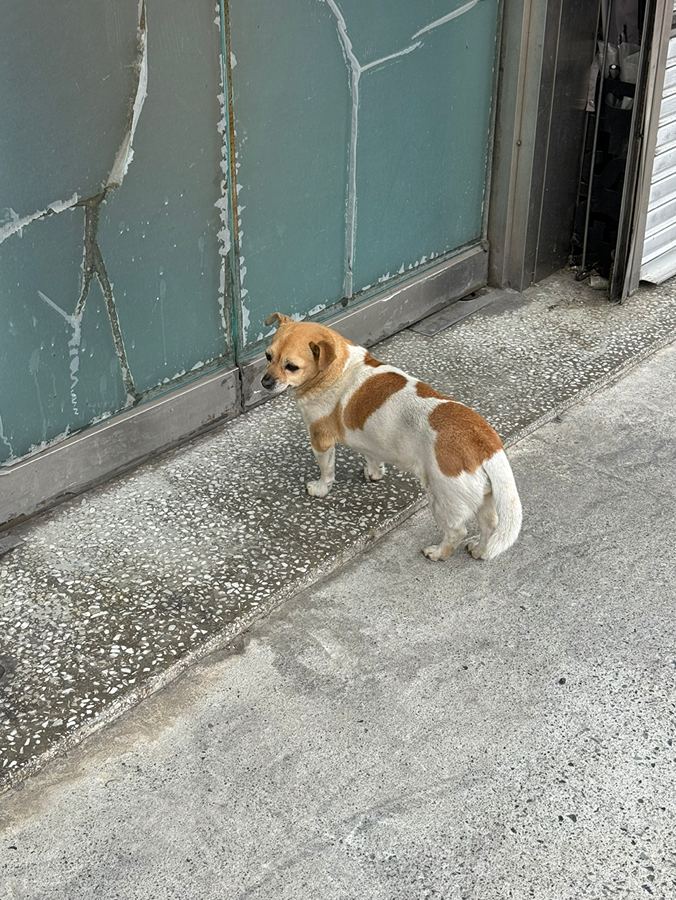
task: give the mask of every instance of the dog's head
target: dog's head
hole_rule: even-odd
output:
[[[267,390],[280,393],[288,387],[303,390],[319,384],[323,375],[339,357],[347,356],[342,347],[348,343],[336,333],[324,326],[313,323],[296,322],[287,316],[276,311],[264,321],[267,326],[277,323],[278,327],[273,339],[266,352],[268,364],[261,383]]]

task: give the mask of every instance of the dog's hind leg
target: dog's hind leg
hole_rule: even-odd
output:
[[[494,504],[493,493],[487,493],[481,506],[477,511],[476,516],[480,529],[480,533],[479,537],[468,542],[467,549],[475,559],[479,559],[484,558],[488,541],[494,532],[498,522],[498,516]]]
[[[466,536],[467,530],[464,524],[460,524],[455,527],[445,527],[442,541],[437,545],[432,545],[423,549],[423,554],[429,559],[433,561],[443,561],[453,554],[457,546]]]
[[[446,504],[441,504],[435,499],[434,495],[429,493],[430,507],[435,520],[443,532],[442,541],[437,545],[432,545],[423,549],[423,554],[432,561],[442,561],[448,558],[455,550],[460,542],[465,538],[467,531],[464,523],[465,517],[461,512],[450,514]]]
[[[378,461],[368,456],[365,456],[364,476],[366,481],[378,481],[382,479],[386,473],[384,463]]]

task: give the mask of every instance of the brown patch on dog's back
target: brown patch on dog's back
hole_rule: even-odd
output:
[[[448,401],[439,404],[429,415],[430,426],[438,433],[434,446],[436,459],[442,474],[451,477],[456,477],[464,471],[471,473],[476,471],[483,462],[503,448],[500,438],[490,425],[474,410],[453,401]]]
[[[329,450],[336,440],[340,441],[344,440],[344,429],[342,417],[342,405],[339,401],[330,414],[317,420],[310,425],[310,432],[311,444],[316,451],[323,452]]]
[[[450,399],[437,391],[432,387],[424,382],[418,381],[416,385],[416,392],[418,396],[422,398]]]
[[[345,426],[351,430],[363,429],[366,420],[390,398],[407,384],[407,378],[402,374],[395,372],[384,372],[368,378],[354,393],[350,399],[345,410],[344,418]]]
[[[366,352],[365,356],[363,361],[366,366],[373,367],[378,367],[384,364],[383,363],[373,358],[369,352]]]

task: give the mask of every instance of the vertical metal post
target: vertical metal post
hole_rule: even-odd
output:
[[[596,115],[590,167],[588,191],[583,239],[583,246],[580,275],[580,279],[586,271],[586,263],[589,223],[591,207],[596,151],[601,111],[603,99],[603,91],[609,34],[613,0],[609,0],[606,15],[606,25],[604,31],[604,44],[601,68],[599,74],[599,84],[596,105]]]

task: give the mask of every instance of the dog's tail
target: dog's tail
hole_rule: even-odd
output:
[[[497,525],[486,546],[485,559],[491,559],[508,549],[516,540],[519,534],[522,522],[522,508],[512,471],[504,450],[500,450],[483,463],[483,468],[490,481],[493,495],[495,509],[498,517]]]

